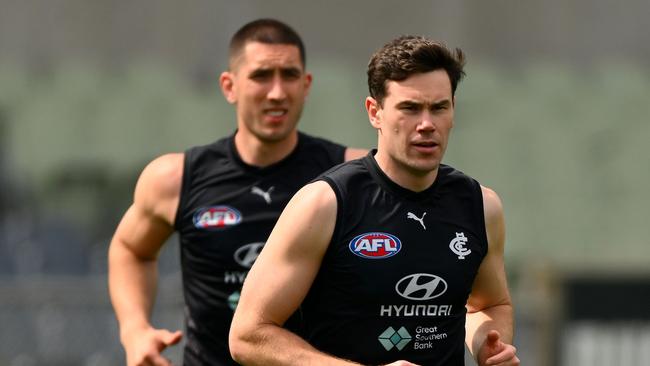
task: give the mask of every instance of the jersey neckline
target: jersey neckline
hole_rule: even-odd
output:
[[[276,170],[277,168],[287,164],[298,154],[298,151],[303,147],[304,134],[297,130],[298,136],[296,145],[288,155],[282,159],[274,163],[267,166],[261,167],[248,164],[242,160],[242,159],[236,148],[234,139],[237,132],[236,129],[228,139],[228,149],[231,160],[235,162],[239,167],[250,173],[264,174]]]
[[[435,196],[439,182],[442,177],[442,163],[438,169],[438,173],[435,179],[431,185],[425,189],[419,192],[413,191],[400,185],[389,178],[379,166],[374,156],[377,152],[377,149],[372,149],[363,160],[368,170],[372,176],[383,188],[399,197],[414,201],[421,201],[429,199]]]

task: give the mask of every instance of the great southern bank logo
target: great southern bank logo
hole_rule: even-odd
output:
[[[195,227],[199,229],[212,230],[218,230],[227,228],[239,224],[242,219],[241,213],[237,210],[228,206],[212,206],[199,209],[194,215],[193,220]]]
[[[379,335],[378,340],[387,351],[389,351],[394,348],[400,351],[411,341],[412,337],[404,327],[401,327],[399,330],[395,331],[393,327],[388,327],[383,333]]]
[[[350,251],[359,257],[373,259],[381,259],[393,256],[401,250],[401,241],[395,236],[391,234],[379,232],[372,232],[370,233],[365,233],[357,236],[350,241],[349,246]]]

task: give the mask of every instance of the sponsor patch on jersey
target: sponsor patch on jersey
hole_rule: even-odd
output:
[[[393,256],[401,250],[401,241],[394,235],[381,232],[372,232],[359,235],[350,241],[349,246],[350,251],[356,255],[364,258],[375,259],[381,259]]]
[[[241,213],[237,210],[228,206],[212,206],[199,209],[194,215],[193,220],[195,227],[199,229],[210,230],[215,230],[224,229],[239,224],[242,219]]]
[[[399,295],[407,299],[419,301],[428,300],[438,297],[444,294],[448,287],[447,282],[442,278],[436,275],[425,273],[416,273],[404,277],[396,283],[395,289]]]
[[[262,249],[266,242],[255,242],[244,245],[236,250],[234,254],[234,259],[237,263],[246,268],[251,268],[253,264],[259,255]]]

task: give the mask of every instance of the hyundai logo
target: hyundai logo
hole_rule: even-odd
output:
[[[395,289],[398,294],[406,299],[419,301],[432,299],[443,295],[447,289],[447,284],[445,280],[438,276],[425,273],[416,273],[404,277],[397,282]]]
[[[261,251],[265,243],[263,242],[256,242],[254,243],[247,244],[237,249],[234,254],[234,259],[237,263],[246,268],[251,268]]]

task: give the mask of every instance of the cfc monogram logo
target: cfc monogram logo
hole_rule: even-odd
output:
[[[472,252],[464,246],[467,244],[468,238],[462,233],[456,233],[456,238],[452,239],[449,246],[453,253],[457,254],[459,259],[464,259]]]

